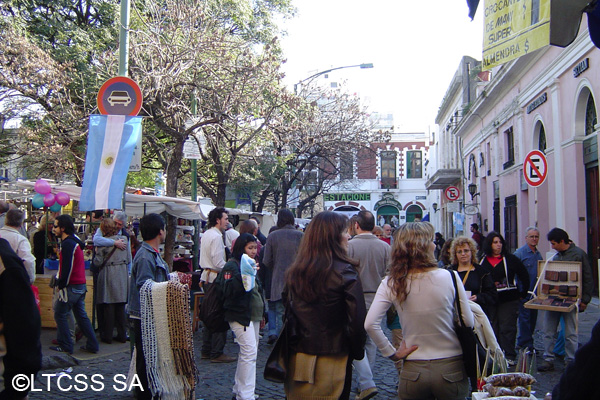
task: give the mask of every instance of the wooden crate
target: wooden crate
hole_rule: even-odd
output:
[[[40,300],[41,322],[43,328],[56,328],[56,324],[54,318],[54,313],[52,307],[53,289],[48,286],[52,275],[36,275],[36,279],[34,285],[38,287]],[[90,275],[86,277],[87,285],[87,290],[85,301],[85,305],[86,311],[90,320],[92,315],[93,287],[93,279]]]
[[[536,297],[524,304],[525,308],[564,312],[569,312],[576,308],[581,295],[582,281],[581,262],[567,261],[548,261],[544,270],[545,261],[538,261],[538,277]],[[552,287],[566,286],[568,287],[577,286],[577,293],[575,296],[563,295],[556,293],[543,293],[543,285],[548,285]],[[548,279],[547,272],[554,273],[567,273],[567,281],[556,281]],[[577,280],[571,280],[571,272],[577,272]]]

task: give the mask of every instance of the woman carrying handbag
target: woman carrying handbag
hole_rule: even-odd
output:
[[[286,312],[294,315],[294,340],[288,344],[290,351],[286,370],[285,391],[288,400],[305,399],[334,400],[350,398],[352,359],[363,359],[366,334],[364,329],[365,305],[362,288],[356,269],[356,262],[347,257],[347,246],[349,235],[347,231],[348,219],[340,214],[326,211],[318,214],[310,222],[303,238],[295,261],[288,271],[283,296]]]

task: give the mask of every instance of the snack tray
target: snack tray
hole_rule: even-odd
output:
[[[472,400],[479,400],[486,399],[489,397],[489,393],[485,392],[473,392],[472,395]],[[525,399],[536,400],[538,399],[533,395],[530,395],[530,397],[521,397],[521,399]]]
[[[536,285],[538,295],[531,300],[524,304],[525,308],[564,312],[569,312],[576,308],[581,294],[581,263],[573,261],[538,261],[538,281]],[[542,289],[543,285],[552,285],[556,286],[560,285],[577,286],[577,296],[550,295],[558,299],[572,300],[573,302],[568,305],[560,305],[562,306],[539,304],[540,300],[548,299],[549,295],[542,293]],[[568,281],[551,281],[546,278],[546,271],[565,272],[569,275]],[[570,272],[577,272],[577,281],[570,280]]]

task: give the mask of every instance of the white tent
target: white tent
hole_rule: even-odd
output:
[[[201,219],[208,220],[208,213],[215,207],[211,204],[204,204],[183,199],[163,196],[157,196],[125,194],[125,211],[128,216],[139,217],[149,213],[160,213],[164,211],[176,217],[191,220]],[[81,193],[81,188],[73,185],[60,185],[51,183],[52,193],[63,192],[68,193],[72,200],[79,200]],[[35,182],[26,181],[17,181],[16,184],[20,187],[34,189]]]

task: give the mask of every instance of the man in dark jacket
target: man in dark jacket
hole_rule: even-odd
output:
[[[277,230],[270,234],[266,243],[263,261],[264,266],[272,270],[271,291],[268,303],[268,309],[269,331],[268,344],[275,343],[282,325],[283,308],[282,295],[283,289],[285,282],[285,276],[287,269],[291,266],[295,259],[303,233],[295,229],[295,220],[291,211],[287,209],[281,209],[278,214],[277,223]]]
[[[42,354],[40,341],[41,325],[40,313],[30,286],[29,279],[21,260],[14,252],[6,240],[0,238],[0,375],[4,378],[3,385],[0,381],[0,399],[21,399],[26,397],[29,391],[29,387],[22,391],[14,390],[12,383],[13,377],[19,374],[34,375],[41,369]]]
[[[73,340],[68,325],[68,314],[72,311],[75,317],[77,324],[87,339],[87,344],[80,349],[91,353],[98,353],[99,345],[85,308],[85,295],[87,291],[83,250],[84,245],[76,235],[73,220],[70,215],[63,214],[57,217],[54,223],[53,231],[56,236],[61,239],[61,248],[59,258],[59,269],[57,282],[58,298],[54,306],[54,316],[57,326],[57,346],[51,346],[50,349],[71,354],[73,350]]]

